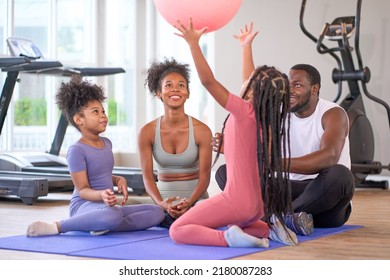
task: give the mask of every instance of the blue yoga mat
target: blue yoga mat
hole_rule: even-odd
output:
[[[48,236],[33,237],[29,237],[22,235],[0,238],[0,248],[4,249],[35,252],[59,254],[67,255],[79,251],[98,248],[102,249],[111,246],[148,240],[156,238],[167,237],[169,232],[165,229],[153,228],[148,230],[120,233],[113,233],[97,236],[92,236],[86,232],[70,232],[65,234]]]
[[[71,256],[124,260],[221,260],[273,249],[285,246],[282,244],[271,241],[269,248],[234,248],[209,246],[179,245],[174,243],[169,237],[168,230],[159,228],[153,228],[148,230],[122,233],[110,233],[100,236],[92,236],[86,233],[76,232],[61,235],[37,237],[15,236],[0,238],[0,249],[16,250],[45,253],[61,254]],[[363,227],[349,224],[338,228],[317,229],[309,236],[298,236],[299,242],[304,242],[356,229]]]

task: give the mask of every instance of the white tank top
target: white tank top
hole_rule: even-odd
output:
[[[335,103],[323,99],[319,99],[315,112],[310,116],[306,118],[298,118],[295,114],[291,114],[290,133],[291,158],[300,157],[313,152],[319,150],[321,138],[324,132],[322,125],[322,117],[325,112],[334,107],[341,107]],[[347,135],[338,163],[344,165],[350,169],[351,165],[349,142],[349,137]],[[318,174],[303,175],[303,174],[290,173],[290,179],[295,180],[303,180],[316,178]]]

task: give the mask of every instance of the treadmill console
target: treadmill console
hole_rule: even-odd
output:
[[[26,57],[30,59],[38,59],[43,58],[43,56],[39,49],[32,41],[26,39],[20,38],[12,37],[7,39],[7,43],[11,54],[13,56],[19,56]]]

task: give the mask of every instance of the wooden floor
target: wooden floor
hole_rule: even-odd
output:
[[[350,231],[332,236],[310,241],[291,247],[285,247],[240,257],[236,260],[255,260],[259,259],[270,260],[390,260],[390,190],[374,189],[356,189],[353,201],[353,212],[347,224],[361,225],[365,228]],[[46,197],[39,198],[36,204],[32,206],[25,205],[18,198],[0,198],[0,237],[24,234],[28,224],[36,220],[52,221],[67,217],[70,193],[51,193]],[[0,259],[7,260],[73,260],[86,259],[52,254],[45,254],[6,250],[0,250]],[[134,196],[130,198],[133,203],[142,202],[149,197]]]

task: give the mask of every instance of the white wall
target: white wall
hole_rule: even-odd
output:
[[[215,75],[231,92],[237,92],[240,87],[240,46],[231,35],[238,34],[240,28],[252,20],[256,30],[261,30],[254,43],[254,58],[257,65],[267,64],[274,66],[287,73],[291,66],[298,63],[308,63],[316,67],[322,75],[321,97],[330,100],[335,98],[337,91],[337,86],[331,81],[331,71],[337,66],[334,59],[327,55],[319,54],[313,41],[304,35],[299,26],[299,17],[301,5],[301,0],[275,0],[271,1],[259,0],[243,0],[243,4],[236,16],[224,27],[215,33]],[[364,66],[370,67],[371,73],[371,79],[367,86],[371,94],[380,98],[390,104],[390,0],[365,0],[362,5],[360,39],[360,49]],[[307,0],[304,20],[306,28],[315,36],[319,35],[325,22],[331,22],[335,17],[355,15],[357,0]],[[375,155],[374,160],[379,161],[386,165],[390,164],[390,133],[386,110],[380,105],[365,97],[364,99],[367,115],[372,125],[375,139]],[[219,131],[227,113],[215,104],[216,114],[216,127],[212,127],[213,132]],[[344,87],[343,95],[340,100],[348,93],[348,88]],[[390,174],[386,169],[382,174]]]

